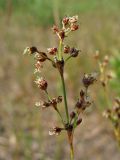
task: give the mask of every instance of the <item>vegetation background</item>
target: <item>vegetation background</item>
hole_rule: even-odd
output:
[[[114,96],[120,95],[120,89],[119,85],[120,79],[120,0],[39,0],[0,0],[0,80],[0,160],[69,160],[69,146],[68,146],[64,135],[56,137],[49,137],[48,132],[50,127],[59,122],[56,116],[52,110],[42,111],[34,105],[36,101],[44,97],[37,88],[34,83],[33,67],[33,61],[32,57],[23,56],[22,54],[25,47],[30,46],[37,46],[40,50],[44,51],[48,48],[57,45],[56,37],[52,33],[50,28],[55,23],[60,25],[60,19],[66,15],[70,16],[79,15],[80,29],[68,38],[66,42],[67,43],[77,47],[82,50],[82,54],[75,60],[70,60],[66,68],[67,93],[71,110],[77,99],[81,85],[81,78],[83,73],[97,71],[98,69],[93,57],[97,49],[100,51],[100,57],[103,58],[106,54],[111,57],[110,64],[110,69],[114,72],[115,76],[110,85],[110,104],[112,101]],[[90,93],[94,101],[94,105],[83,115],[83,122],[76,132],[74,141],[75,147],[76,160],[120,160],[120,154],[112,132],[112,127],[108,120],[102,117],[102,111],[107,105],[101,88],[100,88],[98,83],[92,88]],[[43,70],[50,85],[49,89],[53,96],[58,95],[61,90],[58,76],[51,68]],[[61,105],[61,112],[63,111],[63,107]]]

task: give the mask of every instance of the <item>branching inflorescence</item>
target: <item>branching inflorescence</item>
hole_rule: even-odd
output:
[[[82,81],[84,89],[82,89],[81,88],[79,97],[74,107],[73,111],[69,114],[69,107],[67,102],[66,87],[65,81],[64,78],[64,72],[65,66],[67,61],[72,58],[76,58],[79,54],[80,50],[65,44],[63,39],[67,38],[70,33],[75,31],[78,30],[79,26],[77,23],[78,21],[78,16],[75,16],[71,17],[64,17],[62,21],[62,28],[61,30],[58,26],[54,25],[52,29],[55,34],[57,35],[59,42],[59,43],[58,47],[48,48],[46,52],[42,52],[40,51],[35,47],[27,47],[24,52],[25,54],[27,53],[31,55],[34,55],[35,59],[35,73],[41,73],[41,70],[45,62],[48,61],[51,63],[54,69],[57,69],[61,79],[62,91],[63,96],[57,96],[59,97],[55,98],[50,97],[50,95],[48,91],[48,84],[46,80],[42,77],[37,77],[36,81],[35,82],[39,89],[41,89],[46,95],[48,100],[40,102],[36,102],[36,105],[41,107],[45,109],[46,108],[53,108],[58,114],[61,120],[61,123],[62,127],[54,126],[49,132],[50,135],[59,135],[62,131],[66,131],[68,136],[68,140],[70,145],[71,153],[71,160],[75,159],[74,158],[73,141],[73,136],[75,128],[82,122],[81,114],[86,108],[90,106],[92,102],[89,97],[88,94],[88,90],[89,86],[93,84],[96,80],[96,77],[92,74],[84,74]],[[64,103],[64,107],[66,115],[66,117],[63,117],[63,116],[59,110],[58,104],[59,105],[62,101],[63,99]],[[63,55],[67,55],[67,59],[66,56]]]

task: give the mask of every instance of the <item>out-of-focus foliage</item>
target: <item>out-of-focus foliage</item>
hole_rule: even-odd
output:
[[[7,8],[9,11],[9,6],[11,10],[11,12],[14,12],[13,19],[17,20],[20,24],[21,22],[29,25],[34,22],[34,24],[41,24],[42,26],[46,26],[53,23],[56,12],[60,17],[63,17],[65,15],[72,15],[74,12],[74,14],[87,13],[97,11],[105,12],[109,14],[110,12],[114,12],[115,13],[119,11],[120,5],[120,1],[118,0],[100,0],[102,1],[96,0],[89,0],[91,1],[85,0],[42,0],[0,0],[0,9],[3,14],[7,12]]]
[[[113,81],[111,83],[113,90],[115,90],[118,95],[120,95],[120,51],[116,50],[114,50],[113,53],[114,53],[112,58],[111,59],[111,65],[115,75],[115,77]]]

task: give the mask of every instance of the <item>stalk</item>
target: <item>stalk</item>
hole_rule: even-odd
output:
[[[73,131],[68,131],[67,134],[68,134],[68,138],[70,149],[70,160],[74,160],[74,153],[73,140]]]
[[[69,117],[68,108],[66,95],[66,91],[65,84],[64,77],[65,76],[61,75],[62,88],[63,92],[64,102],[66,115],[67,119],[67,123],[69,123]]]
[[[62,58],[62,40],[60,40],[59,45],[59,52],[58,52],[59,54],[58,57],[60,61]]]

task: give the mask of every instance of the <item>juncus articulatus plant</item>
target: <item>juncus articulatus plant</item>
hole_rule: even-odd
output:
[[[77,24],[78,20],[78,16],[75,16],[71,17],[64,17],[62,20],[62,28],[57,27],[59,26],[54,25],[52,28],[53,33],[57,36],[59,42],[58,47],[56,47],[48,48],[47,51],[43,52],[38,50],[37,47],[28,47],[24,50],[24,54],[28,53],[29,55],[33,55],[35,59],[35,69],[34,74],[39,73],[37,74],[41,75],[42,67],[44,67],[44,63],[50,62],[50,63],[53,68],[53,69],[57,70],[61,80],[62,94],[54,98],[52,97],[51,96],[48,89],[49,85],[46,79],[42,77],[38,76],[35,81],[35,82],[39,89],[45,93],[48,100],[44,101],[36,102],[36,105],[42,107],[40,108],[47,109],[52,108],[58,115],[61,120],[61,126],[55,126],[49,131],[49,135],[58,135],[62,133],[64,131],[66,132],[68,136],[68,140],[70,148],[70,154],[71,160],[75,159],[74,158],[74,151],[73,142],[74,132],[76,128],[80,125],[82,121],[81,114],[87,108],[91,105],[92,101],[91,101],[89,96],[88,95],[88,90],[89,86],[93,84],[96,80],[96,76],[90,73],[88,74],[84,74],[82,80],[83,85],[83,89],[80,90],[80,93],[77,101],[73,108],[73,111],[69,113],[69,109],[67,96],[66,89],[66,85],[64,77],[65,66],[68,60],[72,58],[76,58],[80,54],[80,50],[72,46],[72,47],[64,43],[64,39],[66,39],[69,35],[71,33],[78,30],[79,29],[79,25]],[[64,106],[65,118],[60,111],[58,106],[61,105],[62,100],[63,102],[64,100]]]

